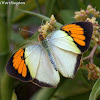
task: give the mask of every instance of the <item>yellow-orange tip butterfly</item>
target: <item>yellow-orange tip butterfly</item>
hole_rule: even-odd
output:
[[[23,48],[22,48],[15,52],[9,60],[7,65],[6,68],[7,73],[12,76],[18,79],[23,81],[28,82],[30,81],[35,83],[40,86],[45,87],[56,87],[58,84],[60,80],[60,78],[59,73],[60,73],[65,77],[73,78],[80,64],[81,57],[83,52],[85,52],[89,47],[92,34],[93,30],[93,26],[92,23],[88,22],[75,22],[61,27],[61,29],[59,30],[54,31],[51,33],[46,37],[45,35],[41,34],[39,34],[38,39],[40,41],[29,44]]]

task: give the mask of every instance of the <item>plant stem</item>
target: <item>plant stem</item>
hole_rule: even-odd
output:
[[[90,54],[89,55],[89,56],[83,58],[82,60],[85,60],[90,59],[90,62],[93,63],[93,57],[95,52],[98,45],[95,45],[92,50]]]
[[[2,85],[1,90],[2,90],[1,93],[2,94],[1,97],[2,99],[0,100],[11,100],[12,96],[13,89],[13,85],[12,82],[13,84],[13,79],[9,76],[8,76],[6,72],[5,72],[1,82],[1,87]]]
[[[41,14],[40,14],[33,12],[23,10],[19,9],[17,10],[19,10],[26,13],[33,15],[45,20],[45,21],[49,21],[51,19],[47,17]],[[58,27],[56,28],[63,26],[63,25],[58,22],[56,22],[55,27]]]
[[[9,48],[8,43],[8,41],[7,34],[5,21],[3,16],[2,18],[0,15],[0,100],[1,100],[2,92],[2,83],[1,85],[2,80],[1,80],[3,76],[3,72],[5,71],[5,65],[7,60]]]
[[[1,81],[1,100],[11,100],[12,96],[13,88],[13,81],[11,77],[9,77],[5,71],[4,69]],[[6,34],[4,39],[2,40],[7,42],[5,46],[6,48],[7,56],[8,54],[9,49],[9,45],[11,34],[11,27],[12,23],[11,25],[12,13],[12,9],[14,8],[10,7],[14,5],[8,5],[8,10],[7,19],[8,20],[4,21],[6,25],[4,29],[5,33],[3,32],[2,31],[2,35]],[[1,67],[5,68],[6,62],[5,62],[3,66]],[[6,59],[4,61],[7,61],[8,56],[7,58],[6,56]]]

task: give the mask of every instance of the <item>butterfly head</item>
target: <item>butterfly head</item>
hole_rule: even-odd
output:
[[[46,37],[46,35],[42,33],[41,32],[38,36],[38,41],[41,41],[45,39]]]

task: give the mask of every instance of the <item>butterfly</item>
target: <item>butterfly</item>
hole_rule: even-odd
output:
[[[8,74],[16,78],[25,82],[32,82],[42,87],[56,87],[58,84],[60,80],[60,76],[59,73],[61,73],[64,77],[69,78],[73,78],[77,71],[78,67],[79,67],[82,54],[84,52],[89,48],[90,42],[92,36],[93,30],[93,26],[91,22],[75,22],[70,24],[62,26],[59,30],[56,30],[52,32],[46,36],[43,34],[39,34],[38,37],[38,41],[29,44],[15,52],[9,60],[6,67],[6,70]]]

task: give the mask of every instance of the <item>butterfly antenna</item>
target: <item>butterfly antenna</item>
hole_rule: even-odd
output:
[[[43,24],[44,21],[44,16],[42,20],[41,27],[44,23]]]
[[[34,32],[26,30],[19,28],[19,30],[22,30],[30,33],[34,33]]]

